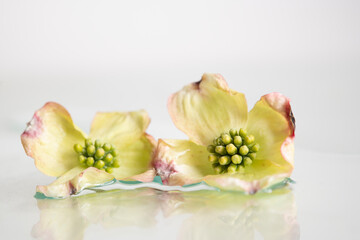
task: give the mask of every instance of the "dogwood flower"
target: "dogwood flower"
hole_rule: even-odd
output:
[[[288,98],[279,93],[272,93],[262,96],[249,113],[244,95],[229,88],[224,78],[218,74],[204,74],[201,80],[190,84],[171,96],[168,101],[168,110],[175,125],[188,136],[190,140],[178,140],[160,139],[155,154],[153,164],[156,170],[157,175],[161,176],[163,183],[170,185],[185,185],[203,181],[220,189],[253,193],[285,181],[290,175],[294,166],[294,139],[295,121]]]
[[[127,180],[151,181],[153,178],[150,164],[155,143],[154,139],[145,132],[150,122],[148,114],[144,111],[127,112],[123,113],[119,112],[97,113],[92,123],[89,137],[74,124],[70,115],[64,107],[54,102],[49,102],[36,112],[21,136],[21,141],[27,155],[34,159],[36,167],[46,175],[57,177],[54,182],[46,186],[37,186],[37,192],[41,193],[48,197],[66,197],[77,193],[85,188],[96,186],[116,179]]]

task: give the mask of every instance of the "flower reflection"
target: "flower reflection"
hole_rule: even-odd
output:
[[[57,200],[47,199],[38,199],[37,201],[40,212],[40,221],[32,228],[32,237],[40,239],[83,239],[85,229],[91,224],[97,224],[107,229],[117,227],[135,226],[144,227],[151,227],[156,225],[155,217],[159,209],[158,198],[154,189],[137,189],[133,190],[119,190],[99,192],[95,194],[91,194],[74,198],[70,198]]]
[[[168,220],[172,218],[179,219],[184,219],[176,233],[178,239],[299,239],[299,226],[297,222],[297,216],[295,200],[292,191],[285,189],[277,190],[271,193],[260,193],[252,196],[231,192],[202,191],[190,192],[163,192],[152,189],[138,189],[136,190],[122,190],[110,191],[67,199],[59,200],[38,200],[38,205],[40,212],[40,221],[33,227],[32,236],[39,239],[83,239],[86,228],[92,224],[101,225],[104,229],[131,226],[143,228],[159,228],[166,232],[170,230],[166,227]],[[166,221],[156,222],[161,211]],[[146,237],[151,239],[151,235]]]
[[[168,217],[180,214],[190,213],[192,215],[188,219],[184,221],[179,232],[179,239],[279,239],[299,239],[299,226],[296,219],[296,207],[293,193],[287,189],[274,191],[270,194],[264,193],[251,196],[232,192],[203,191],[184,193],[164,193],[162,203],[164,203],[162,207],[164,214]]]
[[[84,231],[88,224],[83,217],[78,207],[75,199],[68,198],[63,200],[37,200],[38,207],[40,211],[40,221],[34,225],[31,235],[35,238],[40,239],[72,239],[76,240],[83,239]]]

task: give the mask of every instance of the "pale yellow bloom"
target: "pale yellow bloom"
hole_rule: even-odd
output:
[[[37,191],[49,197],[65,197],[79,192],[84,188],[98,185],[115,179],[132,179],[142,181],[151,181],[153,178],[153,171],[150,166],[153,150],[156,144],[154,139],[145,132],[151,120],[145,111],[97,113],[92,123],[89,136],[84,133],[74,124],[70,115],[64,107],[54,102],[49,102],[36,112],[21,137],[22,143],[27,155],[34,159],[36,167],[46,175],[58,177],[53,183],[47,186],[38,186]],[[119,168],[115,168],[111,174],[93,167],[86,167],[79,162],[78,155],[73,148],[75,144],[84,142],[88,138],[97,139],[112,144],[118,151]]]
[[[163,183],[170,185],[184,185],[204,181],[208,184],[226,190],[243,191],[249,193],[254,193],[261,189],[265,189],[288,178],[293,170],[294,156],[294,138],[295,122],[288,98],[278,93],[271,93],[263,96],[255,105],[253,109],[249,112],[244,94],[231,90],[222,76],[218,74],[204,74],[200,81],[188,85],[170,97],[168,103],[168,110],[175,125],[188,136],[190,140],[159,140],[153,163],[156,169],[157,175],[161,176]],[[240,129],[245,128],[248,133],[252,134],[261,148],[250,166],[246,166],[243,172],[216,174],[211,164],[208,160],[209,153],[206,148],[222,133],[227,132],[231,129]]]

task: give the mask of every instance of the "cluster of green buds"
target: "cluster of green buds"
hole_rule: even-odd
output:
[[[114,146],[108,143],[102,143],[99,139],[94,142],[90,139],[85,139],[85,147],[80,144],[75,144],[74,147],[75,152],[78,153],[78,159],[81,165],[89,167],[95,167],[101,170],[104,170],[109,173],[113,173],[113,168],[119,168],[119,160],[115,158],[118,154],[118,151],[114,147]]]
[[[245,129],[241,128],[238,132],[236,129],[230,129],[228,133],[224,133],[219,137],[214,139],[213,145],[209,145],[207,149],[210,153],[208,159],[217,174],[225,173],[245,172],[245,167],[251,165],[253,161],[256,157],[256,153],[261,149],[259,144],[255,142],[255,137],[252,135],[248,135]]]

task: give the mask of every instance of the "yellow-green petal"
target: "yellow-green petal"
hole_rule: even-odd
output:
[[[150,119],[146,111],[140,110],[141,111],[127,112],[102,112],[96,114],[92,123],[90,131],[90,137],[94,139],[99,139],[105,142],[113,144],[117,146],[126,145],[140,138],[143,134],[147,128],[150,122]]]
[[[77,159],[77,155],[73,148],[74,144],[83,142],[86,136],[73,122],[71,116],[65,108],[59,104],[52,102],[50,102],[45,104],[42,108],[35,112],[34,116],[21,136],[21,141],[27,155],[34,159],[36,167],[44,174],[57,177],[80,164]]]
[[[286,178],[290,176],[291,172],[288,167],[283,167],[271,161],[267,160],[255,160],[250,166],[246,166],[244,173],[227,174],[213,175],[205,176],[204,180],[208,185],[216,187],[222,190],[237,191],[241,191],[249,194],[253,194],[262,189],[264,189],[282,181]]]
[[[198,145],[192,141],[184,140],[168,140],[160,139],[154,156],[154,166],[157,174],[161,177],[164,184],[169,185],[181,185],[190,184],[202,181],[203,177],[210,174],[214,174],[214,171],[211,165],[208,161],[208,154],[206,146]]]
[[[244,95],[230,89],[225,80],[220,74],[204,74],[201,80],[186,86],[180,91],[174,94],[169,98],[168,105],[168,109],[171,117],[175,125],[189,137],[193,141],[198,144],[205,145],[211,144],[213,139],[223,132],[226,132],[233,128],[238,129],[246,126],[247,118],[247,103]]]
[[[278,93],[272,93],[262,97],[255,105],[253,109],[250,112],[247,127],[248,132],[255,136],[256,142],[260,144],[260,149],[257,153],[257,159],[266,159],[274,162],[282,166],[291,165],[290,168],[293,168],[294,154],[294,149],[293,145],[295,125],[295,121],[288,98]]]
[[[117,150],[118,148],[119,153],[116,157],[119,161],[120,168],[113,168],[113,175],[118,179],[128,180],[127,178],[140,180],[145,181],[149,181],[148,178],[152,180],[154,176],[154,172],[148,172],[148,174],[152,174],[152,178],[149,176],[143,176],[144,178],[140,176],[134,177],[137,175],[142,174],[146,172],[152,168],[151,164],[153,153],[155,146],[156,142],[150,135],[144,134],[143,136],[134,142],[129,145],[116,145]]]
[[[42,186],[37,186],[37,192],[42,193],[46,196],[49,197],[61,198],[70,196],[79,192],[85,188],[93,187],[110,181],[114,179],[114,176],[102,170],[92,167],[86,169],[82,167],[75,167],[67,172],[52,183],[48,185]]]

